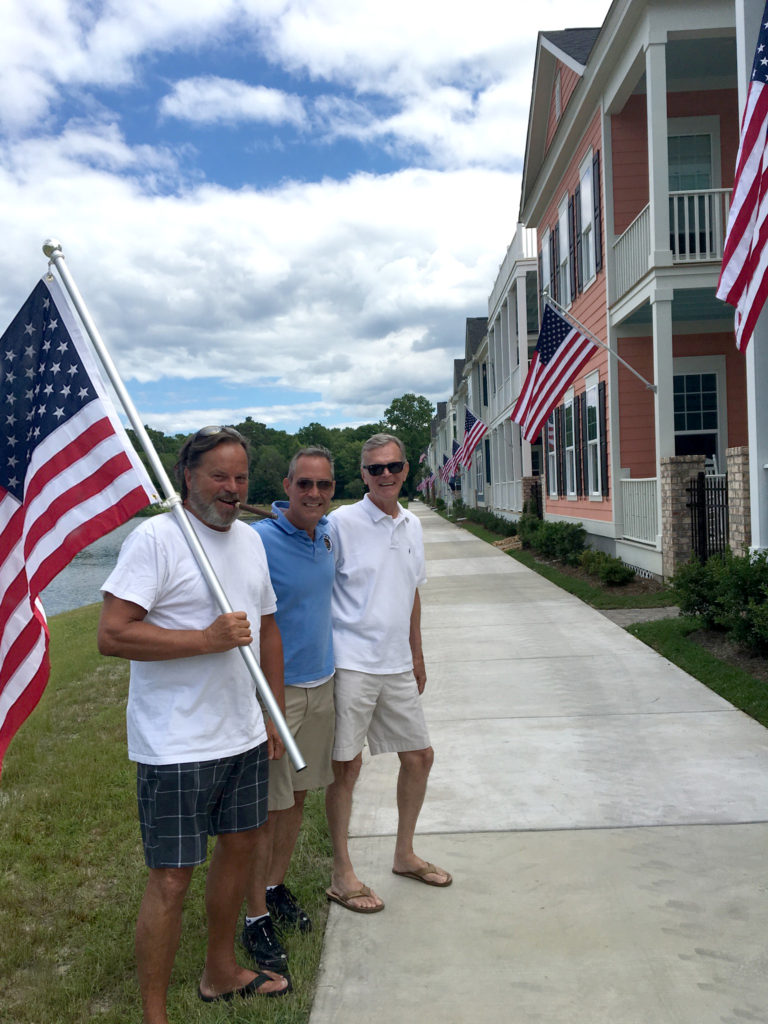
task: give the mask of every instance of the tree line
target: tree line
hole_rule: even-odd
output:
[[[327,427],[317,421],[302,427],[294,434],[267,426],[249,416],[240,423],[231,424],[250,441],[250,458],[248,503],[264,505],[283,496],[282,482],[290,459],[299,448],[314,445],[322,445],[330,450],[334,458],[336,482],[336,497],[355,499],[362,497],[365,489],[360,473],[360,454],[364,441],[374,433],[383,432],[396,434],[405,444],[410,466],[403,492],[412,497],[420,474],[419,456],[428,446],[434,406],[424,396],[407,393],[392,401],[381,421],[354,427]],[[147,432],[164,467],[171,478],[179,449],[188,435],[182,434],[168,435],[146,425]],[[152,471],[133,431],[129,428],[128,435],[151,475]]]

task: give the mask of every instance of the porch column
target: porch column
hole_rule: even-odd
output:
[[[516,339],[518,350],[519,374],[520,388],[525,380],[528,368],[528,334],[527,311],[526,276],[525,270],[517,275],[516,302],[516,316],[517,330]],[[521,466],[521,477],[530,477],[532,472],[531,444],[521,440],[521,463],[514,463]],[[515,438],[520,436],[519,429],[512,432],[513,444]],[[518,225],[518,232],[522,227]]]
[[[747,400],[750,484],[751,524],[751,551],[768,550],[768,405],[765,394],[765,383],[768,379],[768,310],[764,308],[746,352]],[[735,0],[740,111],[744,109],[748,82],[764,7],[764,0]],[[758,393],[758,382],[762,382],[762,395]]]
[[[649,268],[672,265],[672,256],[670,248],[668,145],[666,58],[666,42],[649,42],[645,52],[647,96],[647,119],[650,219],[650,245]]]
[[[653,333],[654,382],[656,386],[654,397],[655,440],[657,489],[657,509],[659,529],[662,527],[661,465],[662,459],[675,455],[673,392],[672,302],[672,290],[656,289],[651,301]],[[661,545],[663,537],[659,536],[656,542]]]

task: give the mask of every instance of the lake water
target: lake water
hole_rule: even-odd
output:
[[[47,617],[86,605],[101,601],[101,586],[115,565],[123,540],[142,519],[134,518],[93,543],[75,556],[71,563],[60,572],[42,593],[41,599]]]

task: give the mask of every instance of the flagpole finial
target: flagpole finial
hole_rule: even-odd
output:
[[[61,243],[55,239],[48,239],[43,243],[42,250],[45,256],[50,259],[57,252],[61,253],[62,251]]]

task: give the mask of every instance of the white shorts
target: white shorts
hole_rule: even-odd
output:
[[[429,737],[416,681],[412,670],[394,674],[375,674],[336,668],[334,698],[336,712],[336,723],[333,759],[337,761],[352,761],[362,750],[366,735],[371,754],[427,749],[430,745]]]

